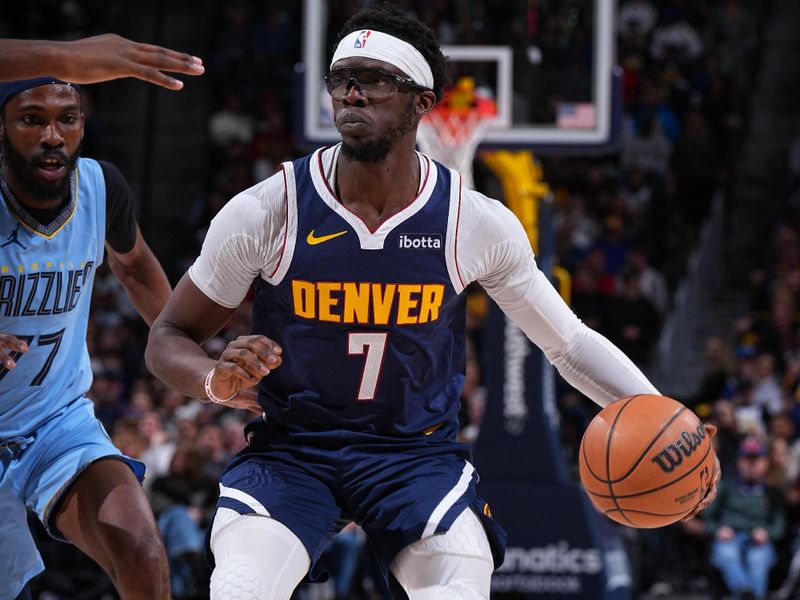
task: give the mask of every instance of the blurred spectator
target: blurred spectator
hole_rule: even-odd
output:
[[[735,477],[736,473],[741,435],[738,428],[735,413],[735,406],[732,401],[725,399],[719,399],[714,402],[711,422],[717,425],[718,429],[717,434],[712,440],[716,454],[719,458],[723,479]]]
[[[638,275],[642,296],[648,300],[658,311],[660,318],[665,317],[670,304],[669,293],[666,280],[663,274],[650,264],[647,252],[642,246],[632,244],[627,253],[627,262]]]
[[[655,193],[653,186],[648,180],[645,172],[637,167],[626,170],[623,182],[619,190],[620,195],[624,201],[627,209],[637,223],[645,223],[651,210],[652,205]]]
[[[790,485],[797,481],[800,476],[800,440],[796,435],[796,429],[794,423],[788,413],[782,413],[773,416],[769,422],[769,428],[770,439],[775,440],[783,440],[786,446],[786,454],[787,452],[785,467],[787,484]]]
[[[650,33],[657,21],[658,14],[653,4],[646,0],[628,0],[619,8],[618,25],[619,32],[622,36],[643,35]]]
[[[609,322],[607,331],[609,339],[617,345],[632,361],[638,365],[644,366],[648,364],[650,350],[656,338],[659,328],[659,319],[657,311],[650,301],[643,297],[640,282],[639,274],[629,269],[622,275],[622,290],[613,302],[615,309],[609,317]]]
[[[334,600],[346,600],[351,598],[351,593],[354,586],[354,578],[358,564],[362,542],[358,527],[353,523],[348,523],[337,535],[333,537],[327,550],[327,557],[330,562],[329,568],[333,579],[335,596]]]
[[[756,42],[756,33],[753,15],[740,0],[725,0],[714,4],[712,9],[705,36],[715,56],[719,57],[721,70],[724,75],[732,80],[736,85],[737,90],[743,90],[747,84],[749,57]]]
[[[225,449],[225,442],[222,428],[215,423],[209,423],[201,428],[198,434],[198,447],[201,453],[204,475],[212,480],[218,481],[224,469],[231,457]]]
[[[710,205],[717,182],[719,165],[716,145],[710,133],[704,114],[695,110],[687,116],[684,129],[676,140],[672,160],[676,185],[675,197],[682,212],[685,224],[692,228],[692,234],[696,233],[705,216]]]
[[[720,485],[717,499],[701,516],[706,525],[708,534],[713,536],[711,562],[722,574],[726,585],[737,598],[755,598],[763,600],[767,597],[769,573],[776,560],[774,544],[782,538],[785,532],[784,497],[781,490],[767,484],[765,480],[769,467],[769,459],[765,445],[756,438],[748,438],[741,444],[738,462],[738,476],[737,480],[723,479]]]
[[[786,492],[792,483],[788,476],[790,459],[789,447],[785,439],[778,437],[769,437],[767,447],[767,455],[769,459],[769,468],[765,478],[765,483]]]
[[[570,253],[574,252],[575,258],[581,258],[594,245],[600,234],[600,226],[596,217],[589,211],[586,200],[581,194],[575,194],[570,198],[569,205],[564,207],[555,217],[555,226],[559,229],[559,234],[562,239],[562,244],[567,245]],[[573,264],[570,259],[567,264]]]
[[[115,371],[95,373],[92,384],[87,396],[93,400],[96,416],[101,422],[107,431],[113,431],[115,422],[126,414],[125,405],[122,404],[123,387],[120,373]]]
[[[468,339],[467,345],[465,378],[461,396],[461,405],[459,415],[460,428],[459,435],[460,440],[465,443],[474,443],[478,436],[486,405],[486,389],[480,385],[481,377],[480,365],[473,344]]]
[[[217,482],[204,475],[201,454],[198,448],[191,444],[182,444],[177,447],[173,455],[168,473],[154,480],[149,491],[150,500],[166,547],[169,560],[172,590],[175,598],[189,600],[207,597],[210,574],[202,556],[204,531],[213,517],[218,493]]]
[[[599,331],[605,331],[610,308],[610,295],[600,290],[597,275],[586,265],[577,266],[572,278],[572,308],[579,318],[592,328]]]
[[[664,133],[661,125],[654,115],[647,115],[637,122],[634,129],[630,123],[623,131],[622,144],[622,166],[626,169],[638,169],[664,178],[668,174],[670,157],[672,150],[672,144]]]
[[[209,121],[209,133],[213,142],[221,148],[235,142],[245,145],[249,144],[253,136],[253,125],[251,116],[245,111],[241,97],[235,93],[227,93],[224,108],[212,115]]]
[[[742,379],[737,390],[733,397],[735,407],[736,423],[738,431],[744,435],[763,437],[766,430],[764,419],[764,413],[762,407],[754,403],[753,398],[753,379]]]
[[[784,405],[783,392],[775,372],[775,360],[773,356],[769,354],[761,354],[756,358],[754,385],[751,396],[752,403],[770,415],[776,415],[784,410]]]
[[[167,473],[175,450],[175,443],[171,441],[163,426],[159,412],[149,411],[141,415],[138,424],[138,431],[146,445],[140,457],[147,467],[147,476],[144,486],[148,487],[157,478]]]
[[[245,438],[243,433],[245,422],[241,419],[232,414],[227,414],[222,419],[222,426],[224,434],[224,446],[228,454],[232,456],[245,448]]]
[[[609,214],[603,220],[602,233],[600,238],[595,245],[595,248],[603,253],[604,257],[604,263],[608,273],[614,276],[620,273],[626,262],[628,250],[629,235],[628,235],[624,218],[618,214]]]
[[[683,63],[687,63],[699,57],[704,49],[702,39],[697,30],[684,18],[668,19],[654,31],[650,50],[653,57],[659,60],[671,58]]]
[[[711,336],[706,340],[704,349],[705,369],[699,384],[695,392],[684,400],[685,404],[694,410],[701,405],[713,405],[718,399],[731,396],[734,383],[732,379],[735,369],[735,363],[732,352],[726,343],[719,336]]]

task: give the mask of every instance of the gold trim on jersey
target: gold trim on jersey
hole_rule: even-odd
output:
[[[9,190],[6,184],[3,180],[3,195],[6,199],[6,203],[10,211],[17,219],[25,229],[48,240],[52,238],[67,225],[76,212],[78,203],[78,193],[79,171],[77,163],[71,175],[71,184],[72,190],[70,203],[62,211],[54,221],[50,223],[45,231],[41,229],[45,227],[29,214]],[[50,227],[55,225],[55,229],[50,232]]]

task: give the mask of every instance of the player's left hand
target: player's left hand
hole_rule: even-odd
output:
[[[701,511],[708,507],[716,499],[717,493],[717,487],[721,477],[721,472],[720,463],[718,458],[715,454],[715,459],[713,468],[713,472],[710,478],[710,484],[702,500],[695,506],[694,510],[683,518],[682,521],[687,521],[695,516]],[[717,427],[712,424],[704,424],[705,428],[708,434],[710,440],[716,435]]]
[[[246,410],[254,413],[258,415],[262,415],[264,411],[258,402],[258,393],[257,388],[240,389],[233,398],[220,405],[230,408]]]

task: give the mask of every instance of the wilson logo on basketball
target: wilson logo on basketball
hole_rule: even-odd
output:
[[[683,462],[684,458],[688,458],[702,443],[703,439],[707,438],[707,433],[704,426],[700,423],[695,431],[691,432],[684,431],[680,433],[680,438],[673,443],[668,444],[661,452],[651,459],[653,463],[657,464],[665,473],[670,473]]]

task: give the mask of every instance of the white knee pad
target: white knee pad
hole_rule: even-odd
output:
[[[211,600],[288,600],[310,567],[310,558],[300,539],[285,526],[272,518],[258,515],[241,515],[230,509],[219,508],[215,517],[210,542],[216,565],[211,577],[210,592]]]
[[[410,544],[397,555],[391,566],[391,571],[406,592],[410,600],[488,600],[490,592],[490,583],[494,565],[490,546],[483,525],[471,509],[465,509],[446,533],[429,537]]]

